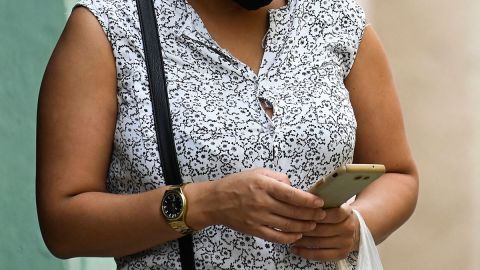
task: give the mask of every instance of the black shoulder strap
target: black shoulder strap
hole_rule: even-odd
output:
[[[143,40],[144,51],[149,83],[151,101],[157,140],[158,149],[165,181],[167,185],[177,185],[182,183],[177,157],[173,135],[167,91],[164,70],[164,66],[161,49],[153,0],[136,0]],[[180,254],[182,267],[183,270],[195,270],[192,236],[188,235],[179,239]]]

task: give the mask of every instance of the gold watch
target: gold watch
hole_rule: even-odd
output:
[[[183,192],[183,187],[187,184],[181,184],[183,185],[170,186],[168,190],[164,193],[161,204],[161,211],[166,220],[171,227],[176,231],[182,234],[189,234],[195,232],[185,222],[186,215],[188,208],[187,199]]]

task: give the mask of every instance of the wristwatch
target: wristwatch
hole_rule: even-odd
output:
[[[164,193],[161,204],[161,211],[166,220],[171,227],[176,231],[182,234],[189,234],[195,232],[185,222],[186,215],[188,208],[187,199],[183,192],[183,188],[186,184],[170,186],[168,190]]]

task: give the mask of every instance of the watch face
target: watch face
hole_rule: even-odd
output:
[[[182,198],[180,194],[175,192],[168,192],[165,196],[162,203],[162,211],[167,219],[172,220],[177,218],[181,215],[183,207],[183,202]]]

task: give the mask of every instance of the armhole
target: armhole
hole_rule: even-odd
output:
[[[98,1],[92,0],[81,0],[76,3],[72,9],[72,11],[78,7],[82,7],[88,10],[96,18],[105,34],[111,45],[112,42],[111,35],[109,27],[110,27],[109,22],[110,24],[109,16],[110,8],[106,6],[106,4],[103,0],[102,5],[98,4]]]
[[[354,0],[347,0],[348,4],[347,3],[348,12],[350,12],[352,17],[353,23],[351,31],[352,35],[352,52],[350,55],[350,59],[347,60],[344,69],[344,79],[347,78],[355,62],[357,54],[365,32],[365,30],[368,25],[366,19],[366,15],[364,9]]]

